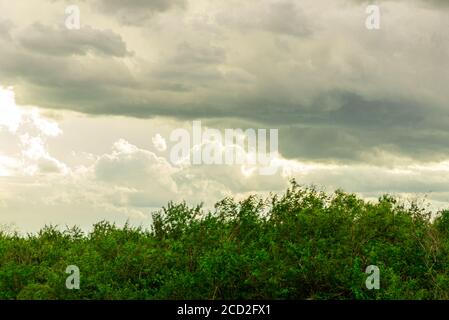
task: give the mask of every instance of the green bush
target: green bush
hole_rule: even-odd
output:
[[[220,200],[212,211],[205,211],[199,206],[191,208],[184,203],[176,204],[171,203],[153,216],[153,224],[150,230],[126,226],[119,228],[107,222],[99,222],[88,235],[76,227],[62,231],[52,225],[25,237],[0,231],[0,299],[449,299],[449,210],[442,211],[435,218],[414,203],[406,206],[389,196],[382,196],[377,203],[366,202],[354,195],[339,191],[330,195],[311,187],[303,187],[293,182],[284,195],[260,199],[254,196],[239,202],[229,199]],[[79,266],[81,290],[66,289],[66,268],[69,264]],[[367,290],[365,268],[373,264],[380,268],[380,290]]]

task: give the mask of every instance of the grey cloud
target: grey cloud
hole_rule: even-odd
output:
[[[177,66],[179,65],[192,64],[217,64],[225,62],[226,53],[224,49],[219,47],[209,45],[205,46],[195,46],[185,41],[178,46],[175,55],[167,61]]]
[[[449,7],[449,2],[446,0],[379,0],[376,2],[380,3],[393,2],[400,2],[409,3],[413,2],[418,4],[436,7]],[[373,2],[368,0],[350,0],[348,1],[362,3],[369,5],[369,4],[373,4]]]
[[[46,32],[41,31],[36,39],[18,38],[23,46],[15,45],[4,48],[0,53],[0,74],[7,83],[16,84],[17,100],[23,104],[34,104],[51,109],[68,109],[94,115],[120,115],[143,118],[160,116],[186,120],[198,119],[220,122],[230,128],[242,122],[249,126],[280,129],[280,149],[285,157],[324,161],[383,162],[369,157],[380,150],[406,157],[413,155],[418,161],[449,157],[447,91],[444,85],[448,80],[446,53],[449,47],[444,45],[444,31],[447,24],[437,12],[425,10],[424,16],[420,7],[412,7],[405,19],[414,18],[419,20],[415,26],[397,24],[396,28],[372,34],[363,28],[364,12],[349,6],[343,8],[356,17],[347,26],[341,16],[325,6],[332,2],[323,0],[322,11],[327,20],[313,14],[319,11],[306,11],[313,3],[263,1],[259,7],[255,2],[245,3],[242,8],[225,5],[218,10],[217,21],[213,20],[215,12],[203,19],[205,25],[211,24],[221,31],[216,33],[200,33],[177,15],[167,24],[169,30],[146,28],[133,31],[129,44],[148,41],[134,56],[119,60],[127,49],[110,33],[103,37],[105,44],[90,35],[76,36],[80,47],[59,39],[52,31],[48,32],[53,41],[41,40]],[[130,4],[128,11],[147,5],[156,10],[165,10],[162,4],[137,2]],[[99,45],[100,55],[73,55],[88,53],[90,45]],[[308,20],[317,20],[320,29],[305,37],[313,24]],[[118,2],[111,2],[111,8],[123,9]],[[403,17],[403,13],[394,11],[392,7],[389,14]],[[302,6],[309,17],[302,20]],[[128,28],[120,34],[129,36]],[[298,36],[285,37],[278,34]]]
[[[323,168],[296,175],[297,181],[302,184],[313,184],[321,186],[327,186],[330,190],[340,188],[350,192],[358,192],[364,194],[370,194],[376,197],[388,193],[403,193],[416,194],[447,193],[444,201],[448,201],[447,192],[447,186],[449,182],[447,171],[421,169],[410,167],[399,173],[396,171],[374,166],[349,166],[345,167]]]
[[[18,43],[34,53],[40,53],[57,56],[76,55],[84,55],[90,52],[118,57],[123,57],[130,54],[126,48],[126,44],[119,35],[110,30],[97,30],[88,26],[84,26],[79,30],[69,30],[61,26],[58,28],[47,26],[39,23],[35,23],[23,31],[18,37]]]
[[[238,103],[230,98],[227,102],[194,104],[159,100],[157,104],[151,101],[150,96],[147,104],[137,102],[127,101],[125,91],[121,90],[125,96],[117,101],[116,92],[110,92],[110,98],[103,98],[92,108],[83,110],[84,105],[80,105],[80,111],[99,114],[125,114],[136,117],[147,117],[164,116],[187,120],[202,119],[206,122],[221,118],[222,125],[227,128],[240,127],[239,121],[247,122],[243,128],[280,128],[280,151],[285,157],[328,162],[365,162],[376,163],[383,160],[369,155],[377,150],[383,150],[406,157],[412,157],[419,161],[443,160],[449,156],[449,111],[433,108],[410,101],[379,100],[375,101],[366,101],[361,97],[342,93],[329,95],[336,100],[341,100],[341,105],[332,110],[326,110],[321,99],[311,105],[291,104],[258,104]],[[76,95],[73,87],[71,96],[66,95],[61,97],[60,101],[73,101],[74,106],[80,97],[89,98],[90,92],[79,91]],[[107,92],[97,91],[97,95],[108,96]],[[96,94],[92,91],[93,99]],[[67,94],[70,90],[64,90]]]
[[[124,25],[133,26],[138,26],[142,25],[157,14],[166,12],[174,8],[185,9],[188,2],[187,0],[129,0],[125,1],[119,0],[79,0],[86,3],[90,6],[97,12],[103,15],[112,17]],[[50,0],[50,2],[64,2],[67,4],[74,4],[68,0]]]
[[[186,0],[131,0],[127,1],[115,0],[97,0],[92,3],[99,9],[97,10],[102,13],[115,16],[119,21],[127,25],[140,25],[157,13],[167,11],[175,7],[184,8],[186,4]]]
[[[277,34],[282,34],[294,36],[306,36],[313,33],[312,22],[303,12],[297,1],[278,1],[280,2],[266,1],[257,2],[257,7],[235,7],[228,11],[217,14],[217,21],[223,25],[237,28],[243,32],[254,31],[252,30],[271,32]]]
[[[272,3],[269,7],[266,19],[260,22],[263,29],[269,30],[276,33],[289,34],[289,35],[300,36],[308,35],[312,33],[311,27],[309,26],[310,22],[304,13],[298,8],[294,2],[281,1],[281,2]]]
[[[226,62],[226,52],[223,48],[207,44],[192,44],[185,41],[178,45],[173,55],[166,58],[160,64],[149,71],[148,80],[152,85],[155,90],[171,91],[180,93],[194,90],[203,87],[209,87],[214,83],[218,83],[224,79],[217,66]]]
[[[0,19],[0,39],[9,40],[11,40],[11,35],[10,33],[14,26],[14,25],[11,20],[6,20]]]
[[[171,196],[176,192],[176,185],[171,176],[174,170],[166,160],[158,157],[153,153],[147,150],[140,149],[124,140],[120,140],[115,143],[113,153],[104,155],[98,159],[94,166],[94,171],[95,177],[98,181],[113,185],[119,188],[125,189],[124,196],[124,200],[128,205],[139,206],[159,206],[171,200]]]
[[[288,157],[329,161],[335,160],[344,161],[359,161],[375,163],[378,159],[369,159],[365,155],[380,149],[406,157],[412,157],[419,161],[443,160],[449,156],[449,110],[433,108],[410,101],[378,100],[368,101],[358,96],[347,94],[342,94],[343,99],[340,106],[334,110],[327,111],[310,109],[298,114],[296,121],[289,126],[282,129],[280,134],[282,153]]]

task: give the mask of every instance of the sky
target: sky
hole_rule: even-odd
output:
[[[314,184],[329,192],[339,188],[371,200],[389,192],[406,200],[424,197],[433,211],[449,207],[449,2],[445,0],[395,0],[386,1],[330,0],[127,0],[73,0],[0,0],[0,225],[28,232],[37,231],[46,224],[88,227],[101,220],[147,226],[151,225],[151,213],[171,201],[210,206],[222,198],[283,192],[292,178],[305,185]],[[201,121],[202,126],[223,132],[227,129],[277,129],[279,139],[275,162],[279,169],[272,175],[263,175],[245,165],[173,163],[169,156],[174,144],[169,137],[177,129],[192,131],[192,121]],[[379,28],[367,28],[368,5],[379,7]],[[66,20],[74,16],[67,8],[74,5],[79,9],[80,28],[69,28]]]

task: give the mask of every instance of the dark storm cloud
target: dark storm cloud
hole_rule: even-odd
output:
[[[133,117],[150,117],[163,116],[186,120],[202,119],[205,124],[211,121],[221,121],[223,127],[228,128],[240,127],[244,128],[280,128],[280,153],[287,158],[332,162],[368,162],[382,164],[388,161],[375,156],[378,149],[400,156],[414,158],[418,161],[436,161],[446,159],[449,155],[449,112],[439,108],[430,108],[412,101],[376,100],[367,100],[360,96],[348,93],[327,93],[332,99],[340,101],[340,106],[333,106],[333,110],[326,110],[323,99],[319,99],[311,105],[304,105],[279,102],[271,104],[239,104],[231,99],[227,102],[213,103],[186,103],[178,102],[168,103],[163,100],[153,100],[149,98],[147,103],[136,100],[129,100],[130,92],[119,87],[116,91],[97,87],[93,90],[83,86],[51,92],[45,92],[41,98],[50,106],[48,96],[54,97],[53,106],[58,107],[59,103],[72,104],[72,109],[91,114],[127,115]],[[40,101],[40,97],[36,95],[26,100]],[[80,103],[84,98],[87,103]]]
[[[372,32],[364,29],[365,12],[358,5],[344,6],[349,18],[329,7],[333,2],[323,0],[321,4],[263,0],[244,3],[243,8],[224,1],[210,17],[199,9],[186,17],[184,12],[169,12],[174,15],[167,21],[161,20],[158,28],[138,27],[130,29],[122,26],[108,31],[86,27],[70,32],[34,23],[11,36],[8,28],[0,26],[9,37],[9,43],[0,50],[0,74],[5,84],[21,84],[14,87],[20,104],[32,104],[51,109],[66,109],[93,115],[116,115],[143,118],[162,116],[182,120],[202,119],[205,123],[214,122],[228,128],[237,127],[280,128],[280,152],[288,158],[327,161],[354,161],[383,162],[378,158],[370,157],[381,150],[398,156],[411,157],[424,161],[449,157],[449,112],[445,84],[449,79],[447,71],[449,46],[445,42],[445,21],[436,10],[425,10],[412,6],[405,21],[416,20],[416,26],[399,22],[386,31]],[[142,14],[144,18],[156,12],[165,12],[174,7],[189,7],[182,1],[97,1],[103,15],[113,15],[123,19]],[[395,12],[392,8],[388,15],[401,18],[404,12]],[[443,4],[433,0],[434,5]]]
[[[116,86],[125,87],[132,84],[132,80],[127,69],[121,64],[115,61],[111,61],[105,65],[98,60],[96,65],[94,57],[90,63],[80,63],[76,58],[66,59],[56,56],[48,56],[36,54],[31,54],[26,51],[16,50],[9,48],[5,48],[0,54],[0,73],[3,83],[11,85],[18,82],[23,81],[28,84],[25,87],[31,91],[36,90],[50,95],[48,101],[52,101],[52,95],[59,96],[70,96],[72,91],[80,93],[80,88],[84,95],[78,95],[77,99],[92,101],[101,92],[101,88],[107,86],[112,89]],[[35,103],[28,100],[24,104],[31,104]],[[60,104],[58,108],[65,109],[64,105]],[[21,92],[20,85],[16,91]],[[97,70],[97,72],[91,73],[93,70]],[[45,104],[43,100],[38,101]]]
[[[412,101],[378,100],[367,100],[362,97],[347,93],[341,93],[339,99],[342,106],[330,111],[326,111],[310,108],[287,127],[281,126],[280,140],[281,151],[286,157],[318,160],[359,161],[382,162],[382,159],[366,159],[367,153],[374,153],[378,150],[383,150],[404,157],[412,157],[419,161],[443,160],[449,156],[449,111],[439,108],[430,108]]]

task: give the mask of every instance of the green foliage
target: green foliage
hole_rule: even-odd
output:
[[[88,235],[76,227],[62,231],[52,226],[45,227],[37,234],[22,237],[15,233],[0,232],[0,299],[449,299],[449,211],[443,211],[434,219],[415,203],[405,206],[392,197],[383,195],[377,203],[369,203],[352,194],[339,191],[329,195],[312,187],[302,187],[293,182],[283,196],[272,196],[264,200],[252,196],[240,202],[227,198],[216,204],[214,211],[206,212],[199,206],[191,208],[184,203],[176,204],[171,203],[153,216],[153,224],[151,230],[126,226],[119,228],[107,222],[99,222]],[[68,290],[65,286],[68,265],[77,265],[81,271],[81,290]],[[365,268],[373,264],[380,268],[380,290],[367,290]]]

